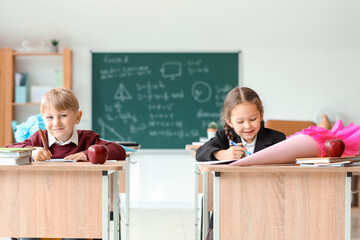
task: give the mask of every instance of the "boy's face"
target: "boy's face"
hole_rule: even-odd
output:
[[[42,116],[44,120],[45,126],[48,132],[56,138],[56,140],[65,142],[71,137],[74,129],[74,126],[80,122],[82,113],[81,111],[67,110],[56,110],[53,106],[48,106]]]
[[[238,135],[242,137],[247,143],[252,143],[255,138],[261,127],[261,122],[263,118],[263,113],[259,111],[256,104],[251,103],[247,102],[240,103],[242,104],[237,104],[231,112],[230,121],[227,122],[235,131]]]

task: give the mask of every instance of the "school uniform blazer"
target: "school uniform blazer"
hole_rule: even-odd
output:
[[[229,142],[225,134],[225,130],[217,130],[215,137],[211,139],[202,146],[196,151],[196,160],[199,161],[210,161],[208,160],[214,161],[219,160],[214,157],[213,153],[220,150],[225,150],[229,148]],[[259,151],[286,139],[285,134],[281,132],[267,128],[262,127],[257,134],[257,138],[254,151],[255,152]],[[238,143],[242,143],[240,136],[234,132],[234,141]]]

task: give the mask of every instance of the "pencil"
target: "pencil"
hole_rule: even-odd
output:
[[[240,147],[238,144],[233,141],[230,141],[230,143],[234,146]],[[245,150],[244,152],[249,155],[253,155],[251,153]]]
[[[46,150],[49,150],[47,142],[45,138],[44,134],[40,128],[39,130],[40,134],[43,145]]]

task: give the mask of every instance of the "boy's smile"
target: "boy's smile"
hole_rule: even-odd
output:
[[[48,106],[45,110],[43,117],[46,129],[51,135],[55,137],[56,140],[64,142],[68,140],[72,136],[75,125],[79,123],[81,118],[82,113],[81,111],[67,110],[58,110],[51,106]]]

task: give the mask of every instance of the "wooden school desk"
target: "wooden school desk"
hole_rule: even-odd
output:
[[[120,181],[119,188],[119,192],[125,194],[124,218],[125,230],[124,232],[125,236],[125,240],[129,240],[129,236],[130,228],[129,230],[130,220],[130,168],[129,164],[133,162],[131,162],[131,156],[136,153],[134,152],[126,152],[126,159],[128,163],[123,167],[124,169],[119,174]]]
[[[110,198],[113,197],[114,240],[120,239],[119,228],[120,224],[119,203],[119,182],[115,180],[111,192],[110,185],[110,178],[119,179],[119,173],[127,163],[126,161],[116,161],[103,164],[92,164],[88,162],[35,162],[29,165],[11,166],[0,166],[0,187],[1,191],[0,204],[0,237],[29,237],[52,238],[101,238],[105,240],[110,239]]]
[[[126,152],[126,160],[128,160],[129,165],[128,163],[124,166],[125,170],[120,172],[120,190],[119,188],[120,193],[124,193],[125,195],[125,202],[124,213],[125,217],[124,221],[125,227],[125,240],[129,240],[129,236],[130,214],[130,166],[129,164],[133,164],[137,162],[131,162],[131,156],[135,154],[137,152]],[[121,141],[113,141],[116,143],[135,150],[139,150],[141,146],[141,145],[135,142]]]
[[[190,144],[185,146],[185,150],[190,151],[192,156],[195,161],[195,220],[195,240],[200,239],[201,240],[205,240],[207,234],[209,229],[210,212],[213,211],[213,176],[207,172],[201,172],[195,159],[196,155],[196,150],[202,145],[192,145]],[[201,230],[201,234],[198,233],[198,224],[199,220],[198,211],[198,195],[203,193],[202,204],[201,203],[202,209],[201,208],[202,217],[201,215],[202,222],[200,232]]]
[[[305,239],[309,240],[326,239],[350,239],[351,221],[351,180],[352,172],[360,173],[360,167],[302,167],[295,165],[269,165],[241,167],[234,167],[226,165],[200,165],[201,171],[214,173],[214,240],[249,239]]]

